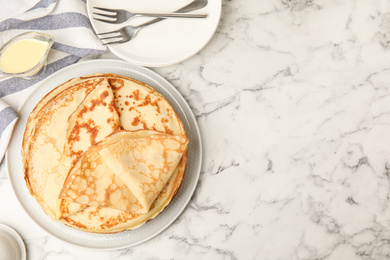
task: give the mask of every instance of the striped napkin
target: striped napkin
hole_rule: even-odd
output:
[[[79,0],[0,0],[0,45],[4,44],[10,39],[22,33],[29,31],[34,31],[43,32],[54,36],[55,41],[49,54],[47,68],[45,74],[38,80],[34,80],[30,81],[19,78],[11,78],[0,81],[0,163],[3,158],[7,147],[16,121],[18,117],[17,112],[21,105],[34,89],[38,86],[38,82],[62,68],[74,63],[87,56],[96,55],[104,53],[106,49],[101,43],[94,33],[87,15],[86,1]]]

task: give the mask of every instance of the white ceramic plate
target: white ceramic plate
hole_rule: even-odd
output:
[[[117,60],[95,60],[78,63],[61,70],[44,80],[37,89],[27,100],[19,112],[20,117],[14,131],[7,154],[9,178],[18,200],[26,211],[35,222],[50,234],[66,242],[83,247],[102,249],[115,249],[133,246],[141,243],[157,235],[170,225],[180,214],[184,209],[189,201],[196,187],[200,172],[202,150],[200,134],[194,115],[185,100],[171,84],[162,77],[148,69]],[[106,73],[113,73],[128,76],[151,85],[169,101],[183,122],[185,129],[190,140],[186,173],[180,190],[178,194],[161,214],[137,229],[113,234],[95,234],[76,230],[66,226],[61,223],[52,221],[43,211],[35,200],[29,193],[24,180],[21,152],[22,139],[27,121],[29,115],[39,101],[51,90],[62,83],[72,78],[92,74],[97,72]]]
[[[25,260],[26,258],[26,250],[24,242],[20,235],[13,229],[10,227],[6,225],[2,224],[0,224],[0,230],[2,230],[6,232],[12,236],[15,240],[17,243],[19,247],[20,253],[20,258],[21,260]]]
[[[157,67],[166,66],[178,63],[192,56],[197,53],[207,44],[214,34],[218,26],[221,14],[221,0],[209,0],[207,6],[192,13],[207,13],[209,17],[202,19],[170,18],[147,27],[143,28],[134,39],[126,43],[108,45],[109,50],[124,60],[143,66],[152,67]],[[104,23],[91,18],[97,17],[94,13],[93,7],[120,8],[124,8],[133,12],[174,12],[192,1],[192,0],[116,0],[109,1],[103,0],[88,0],[87,5],[88,13],[93,27],[96,33],[101,33],[116,30],[121,26]],[[152,18],[138,17],[129,22],[132,25],[138,25]]]

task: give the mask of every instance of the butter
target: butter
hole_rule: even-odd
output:
[[[49,47],[49,43],[47,42],[35,39],[22,39],[16,41],[6,48],[0,57],[0,67],[4,73],[23,73],[28,71],[32,69],[39,64],[39,63],[44,57],[46,52]],[[40,70],[43,65],[42,64],[29,74],[33,74]]]

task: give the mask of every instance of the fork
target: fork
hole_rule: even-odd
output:
[[[103,22],[114,24],[118,24],[126,22],[137,16],[143,16],[161,18],[172,18],[170,17],[179,18],[203,18],[207,17],[207,14],[201,14],[175,13],[135,13],[121,9],[113,9],[97,7],[92,7],[95,9],[106,12],[109,14],[103,13],[101,13],[93,12],[93,14],[101,16],[103,18],[93,18],[96,20]],[[116,19],[114,20],[109,20],[111,19]],[[111,18],[109,19],[106,18]]]
[[[129,41],[134,38],[141,29],[150,25],[161,21],[167,19],[165,18],[157,18],[147,22],[135,27],[133,26],[125,26],[115,31],[107,32],[98,34],[99,37],[104,35],[113,34],[113,36],[106,37],[104,38],[99,38],[102,40],[106,40],[118,38],[118,40],[114,40],[109,42],[103,43],[104,45],[122,43]],[[200,9],[204,7],[208,4],[208,0],[194,0],[194,1],[176,11],[177,12],[183,12],[183,13],[192,11]]]

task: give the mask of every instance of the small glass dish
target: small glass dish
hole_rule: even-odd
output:
[[[37,79],[43,75],[46,69],[46,61],[50,50],[54,42],[54,37],[48,34],[37,32],[33,32],[28,32],[20,34],[21,35],[16,36],[4,44],[0,49],[0,60],[5,50],[9,47],[16,42],[21,40],[28,39],[36,40],[41,41],[47,43],[46,50],[40,61],[32,68],[22,72],[18,73],[6,73],[0,65],[0,78],[16,77],[20,77],[29,80]]]
[[[26,260],[26,248],[23,240],[19,234],[12,228],[4,224],[0,224],[0,259],[21,260]]]

